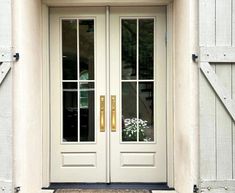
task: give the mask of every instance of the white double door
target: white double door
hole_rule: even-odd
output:
[[[108,9],[104,7],[79,8],[51,8],[50,13],[50,49],[51,129],[51,146],[50,166],[51,182],[166,182],[166,47],[165,43],[166,21],[165,7],[112,7]]]

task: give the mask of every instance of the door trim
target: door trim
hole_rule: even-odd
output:
[[[41,28],[42,50],[42,102],[41,100],[42,108],[42,187],[48,187],[50,184],[50,80],[49,71],[50,67],[49,60],[49,6],[54,6],[63,5],[63,3],[68,2],[71,6],[71,1],[60,0],[58,5],[55,1],[49,0],[45,0],[42,4]],[[146,0],[139,0],[138,3],[140,5],[167,5],[167,35],[166,33],[167,41],[167,105],[167,168],[167,183],[169,187],[174,187],[174,76],[173,53],[173,3],[170,4],[171,0],[148,0],[146,3]],[[121,5],[128,5],[128,3],[133,6],[133,1],[127,1]],[[109,20],[108,14],[109,12],[108,7],[106,7],[106,20]],[[108,53],[105,60],[109,61],[109,55]],[[90,5],[94,5],[93,1],[89,1]],[[104,4],[104,0],[100,0],[99,2]],[[107,97],[107,106],[110,103]],[[115,5],[110,1],[109,5]],[[107,34],[108,27],[106,25],[106,32]],[[76,5],[79,5],[79,0],[77,1]],[[107,42],[106,46],[109,46],[109,42]],[[111,172],[107,170],[108,174]],[[106,50],[109,52],[109,49]]]
[[[57,6],[55,7],[62,6],[71,6],[69,7],[76,6],[117,6],[141,6],[166,5],[170,4],[173,0],[122,0],[118,1],[110,0],[85,0],[87,1],[81,0],[43,0],[43,2],[45,5],[52,6]]]
[[[110,17],[110,7],[108,6],[106,6],[106,27],[105,32],[106,30],[106,97],[107,95],[106,104],[107,108],[105,109],[110,109],[110,72],[110,56],[109,52],[110,48],[110,35],[109,31],[110,27],[110,21],[109,23]],[[110,129],[107,129],[106,134],[106,139],[107,137],[106,144],[106,162],[107,166],[106,169],[107,183],[110,183],[111,177],[110,179],[111,174],[110,165]],[[107,118],[106,123],[108,125],[110,125],[110,120],[111,119]],[[106,117],[109,117],[107,115],[106,113]]]

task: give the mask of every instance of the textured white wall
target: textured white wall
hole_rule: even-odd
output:
[[[175,129],[174,146],[175,150],[174,154],[175,182],[175,189],[180,193],[189,193],[193,192],[193,184],[197,184],[198,172],[198,107],[198,69],[197,64],[192,61],[191,56],[197,49],[197,0],[176,0],[174,3],[174,54],[175,76]]]
[[[38,193],[41,187],[42,155],[42,139],[41,116],[41,62],[42,58],[41,51],[41,31],[40,27],[41,17],[41,4],[40,0],[16,0],[13,5],[14,22],[13,29],[15,50],[20,53],[20,60],[15,64],[13,74],[14,97],[13,101],[14,121],[13,125],[14,127],[14,135],[15,137],[14,142],[15,164],[15,176],[16,186],[21,186],[21,193]]]

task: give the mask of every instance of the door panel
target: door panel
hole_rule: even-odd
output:
[[[110,45],[112,49],[110,51],[110,64],[111,68],[110,75],[110,94],[117,96],[117,127],[116,132],[111,132],[110,144],[111,144],[110,160],[111,170],[111,182],[166,182],[166,51],[165,42],[166,22],[165,7],[160,7],[146,8],[148,7],[136,8],[123,7],[121,8],[111,8],[110,13]]]
[[[50,25],[50,48],[51,56],[50,60],[51,68],[51,146],[51,182],[106,182],[106,132],[99,132],[99,96],[106,94],[105,81],[105,13],[105,8],[56,8],[51,10]]]
[[[166,48],[165,43],[166,21],[166,12],[165,7],[134,7],[116,7],[110,8],[110,35],[110,50],[106,51],[106,13],[103,7],[85,7],[81,8],[51,8],[50,13],[50,44],[51,108],[51,182],[166,182]],[[106,53],[110,53],[110,61],[106,61]],[[104,101],[110,97],[110,106]],[[110,77],[108,85],[106,77]],[[110,72],[106,71],[109,64]],[[110,84],[110,88],[105,87]]]

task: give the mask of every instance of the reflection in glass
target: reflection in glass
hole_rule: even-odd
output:
[[[78,97],[77,87],[77,83],[63,83],[63,140],[64,142],[68,141],[72,141],[73,142],[78,140],[78,128],[77,130],[78,122],[78,117],[77,113],[78,105],[77,101]]]
[[[125,80],[132,79],[136,79],[136,58],[137,36],[136,38],[137,30],[137,20],[135,19],[123,19],[121,24],[122,24],[122,69],[122,79]]]
[[[140,19],[139,22],[139,79],[153,79],[153,74],[154,70],[153,70],[154,50],[154,19]]]
[[[136,99],[137,93],[137,86],[136,82],[123,82],[122,85],[122,141],[137,141],[137,103]]]
[[[154,81],[153,83],[154,77],[154,18],[140,18],[138,19],[121,19],[121,28],[122,37],[121,43],[122,55],[122,91],[122,141],[154,141]]]
[[[154,141],[154,107],[154,101],[153,94],[154,96],[153,82],[141,82],[143,83],[139,83],[139,141]]]
[[[77,82],[63,82],[63,89],[64,91],[68,90],[68,92],[71,88],[73,91],[77,91]]]
[[[80,83],[80,141],[90,141],[88,142],[94,141],[95,131],[94,116],[95,116],[94,112],[95,108],[94,99],[94,83]]]
[[[63,79],[66,80],[77,80],[77,20],[73,19],[74,20],[62,20],[62,51],[63,57],[62,55],[63,65]]]
[[[79,52],[80,72],[80,80],[94,80],[94,20],[79,20]]]

